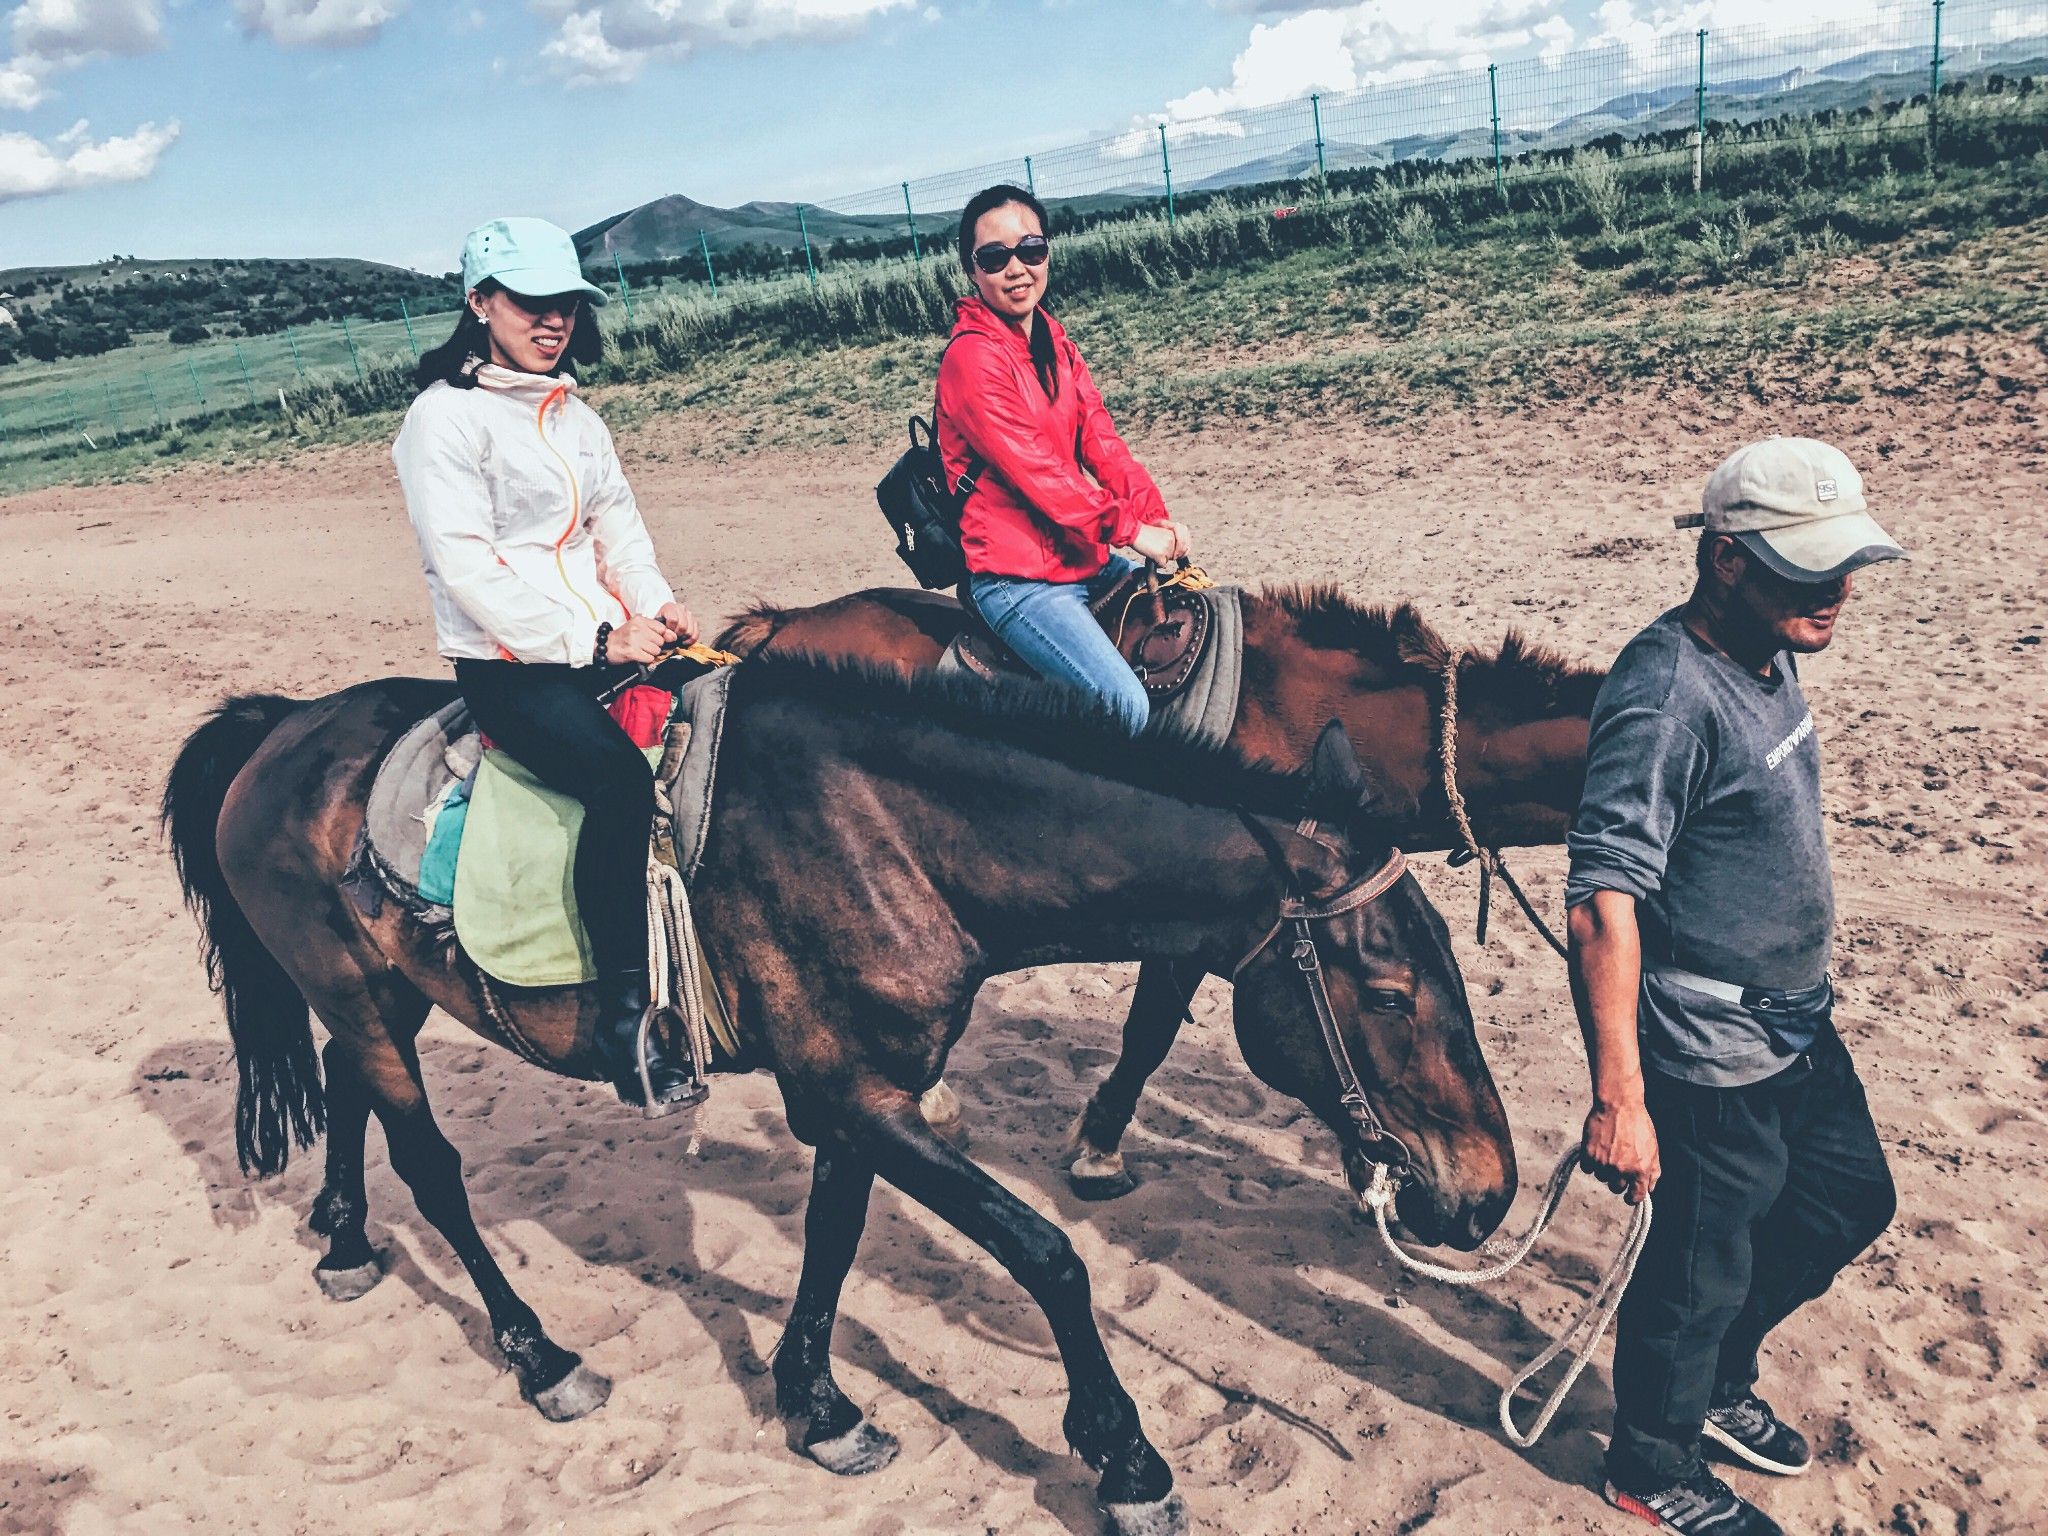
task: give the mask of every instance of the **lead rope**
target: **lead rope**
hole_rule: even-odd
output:
[[[647,1103],[654,1103],[654,1091],[648,1067],[648,1044],[656,1017],[664,1011],[674,1010],[683,1020],[693,1075],[702,1094],[712,1047],[700,967],[700,953],[687,891],[679,869],[650,856],[646,881],[650,1007],[642,1016],[636,1046],[637,1065]],[[696,1155],[701,1147],[693,1113],[688,1155]]]
[[[1536,1445],[1611,1324],[1646,1244],[1652,1219],[1652,1200],[1647,1194],[1633,1209],[1621,1247],[1596,1287],[1558,1337],[1507,1383],[1499,1398],[1499,1420],[1505,1437],[1520,1449]],[[1480,1250],[1495,1257],[1495,1263],[1475,1270],[1455,1269],[1411,1256],[1398,1245],[1390,1230],[1388,1212],[1393,1203],[1396,1185],[1385,1164],[1377,1165],[1363,1201],[1372,1210],[1381,1237],[1397,1262],[1418,1273],[1453,1286],[1475,1286],[1498,1280],[1518,1266],[1551,1223],[1583,1151],[1583,1143],[1570,1149],[1552,1171],[1537,1217],[1524,1237],[1510,1242],[1492,1239]],[[1512,1410],[1513,1398],[1523,1385],[1569,1349],[1572,1361],[1560,1382],[1543,1402],[1527,1434],[1516,1428]]]
[[[1458,672],[1464,656],[1462,648],[1451,647],[1441,670],[1442,701],[1439,709],[1438,740],[1442,785],[1453,824],[1464,845],[1450,856],[1453,865],[1476,861],[1482,874],[1475,940],[1483,946],[1487,932],[1492,878],[1497,874],[1529,922],[1560,957],[1567,957],[1568,949],[1541,916],[1507,866],[1499,850],[1485,847],[1476,836],[1457,777]]]

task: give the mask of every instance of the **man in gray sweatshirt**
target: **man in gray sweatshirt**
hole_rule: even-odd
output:
[[[1857,568],[1904,554],[1867,513],[1859,473],[1838,450],[1810,439],[1772,438],[1737,451],[1709,477],[1701,513],[1677,521],[1702,528],[1692,597],[1648,626],[1622,651],[1594,706],[1584,795],[1567,843],[1571,982],[1592,1068],[1594,1105],[1585,1128],[1586,1164],[1634,1204],[1655,1188],[1655,1221],[1618,1317],[1614,1378],[1617,1417],[1606,1463],[1609,1502],[1665,1530],[1693,1536],[1779,1536],[1779,1526],[1706,1469],[1703,1449],[1755,1470],[1797,1474],[1811,1462],[1807,1443],[1754,1392],[1763,1337],[1877,1238],[1894,1214],[1894,1189],[1855,1069],[1832,1025],[1833,891],[1820,801],[1819,746],[1793,658],[1828,646]]]

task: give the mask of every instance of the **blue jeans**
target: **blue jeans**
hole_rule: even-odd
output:
[[[970,575],[970,595],[977,612],[1000,639],[1040,676],[1081,692],[1100,703],[1133,737],[1146,726],[1150,707],[1146,690],[1090,611],[1090,602],[1136,568],[1132,561],[1113,553],[1101,571],[1087,580],[1072,582],[1045,581],[976,572]]]

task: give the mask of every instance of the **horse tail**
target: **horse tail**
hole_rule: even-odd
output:
[[[773,637],[786,617],[786,611],[763,603],[756,603],[737,618],[713,642],[716,648],[731,652],[743,658],[749,657],[766,645]]]
[[[308,1147],[325,1127],[324,1093],[306,998],[257,935],[229,888],[217,852],[217,825],[231,784],[276,726],[301,705],[274,694],[229,697],[188,739],[168,775],[160,814],[187,905],[200,924],[209,984],[221,995],[238,1068],[236,1143],[241,1170],[267,1176],[285,1169],[293,1143]]]

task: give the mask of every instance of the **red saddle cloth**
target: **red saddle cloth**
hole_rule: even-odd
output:
[[[626,733],[636,747],[646,750],[661,745],[673,705],[673,696],[669,691],[650,685],[642,684],[627,689],[606,705],[607,711]],[[480,732],[481,745],[487,750],[495,748],[495,742]]]
[[[607,710],[624,730],[637,748],[648,749],[661,745],[673,705],[673,694],[661,688],[643,684],[626,690],[611,702]]]

